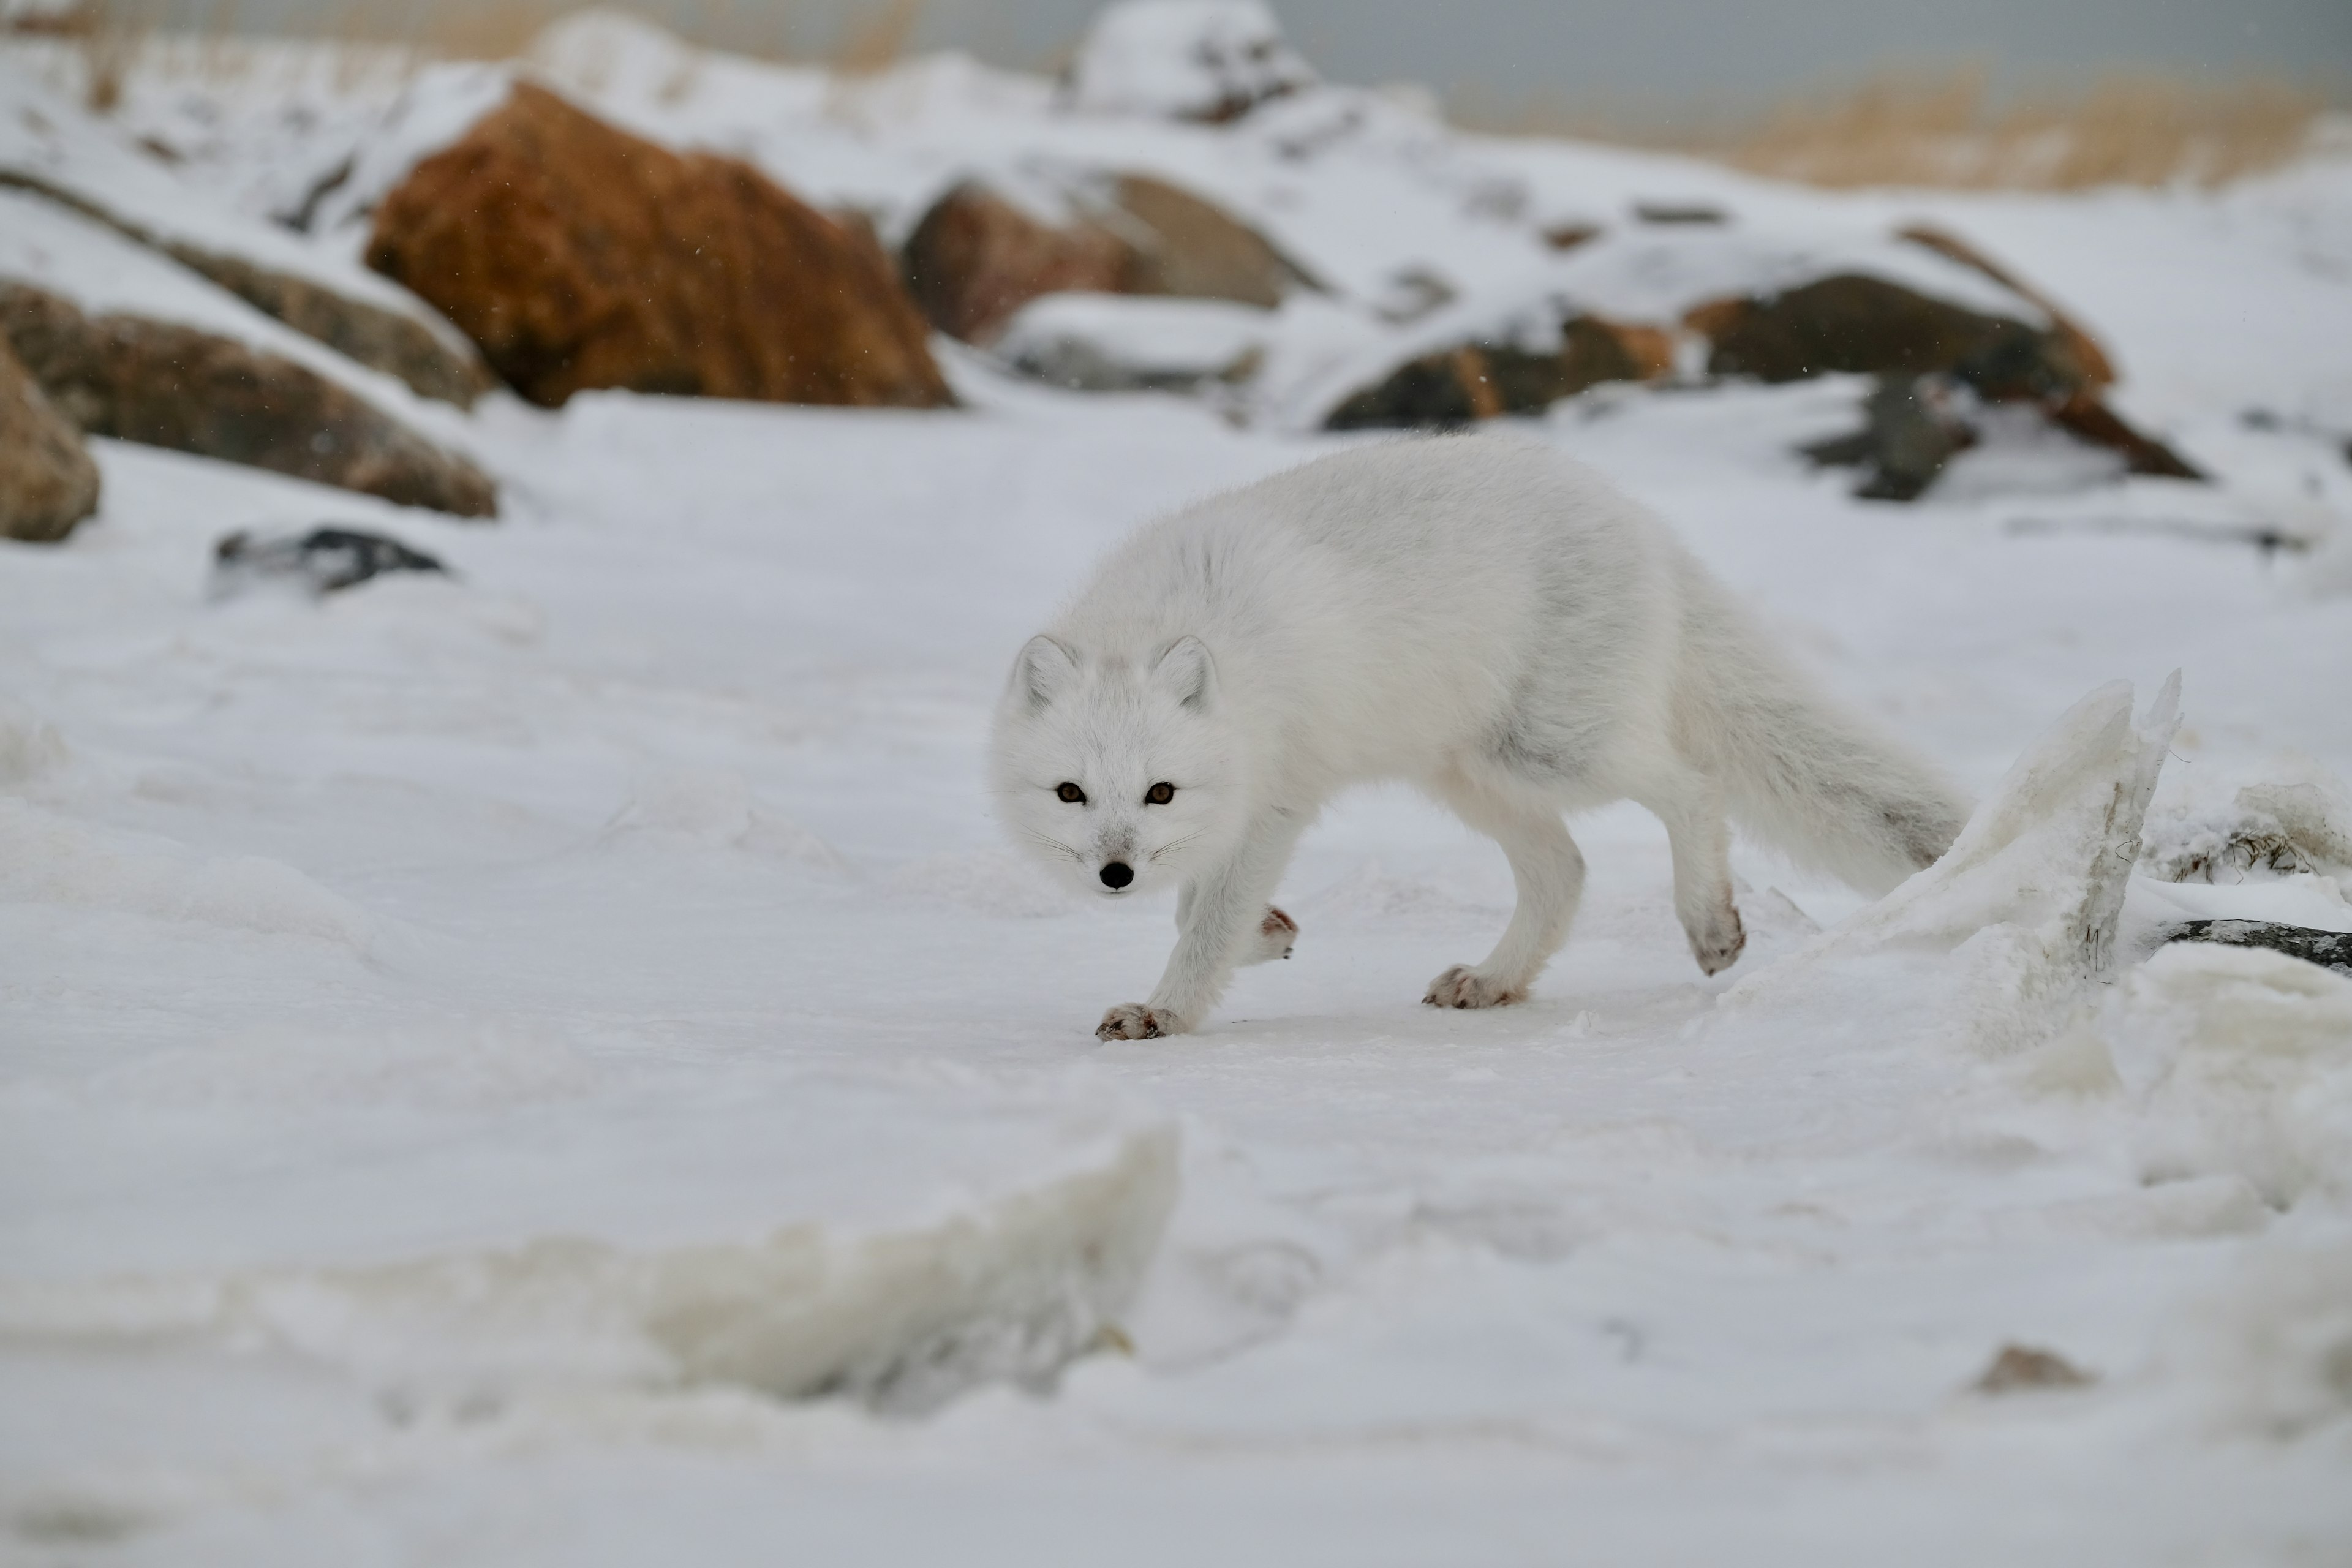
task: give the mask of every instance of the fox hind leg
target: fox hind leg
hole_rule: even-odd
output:
[[[1720,788],[1712,778],[1695,769],[1679,769],[1636,798],[1665,825],[1672,851],[1675,906],[1700,969],[1710,976],[1731,967],[1744,949],[1746,935],[1735,901],[1728,857],[1730,833]]]

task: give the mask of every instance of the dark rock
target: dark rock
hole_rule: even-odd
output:
[[[1672,343],[1663,331],[1580,316],[1563,324],[1559,349],[1548,354],[1513,346],[1473,342],[1423,355],[1397,368],[1378,384],[1349,395],[1326,418],[1326,428],[1407,427],[1453,427],[1507,414],[1531,413],[1604,382],[1654,380],[1672,369]]]
[[[75,426],[56,410],[12,351],[5,336],[0,336],[0,538],[45,542],[61,540],[97,508],[101,479]]]
[[[2201,920],[2186,922],[2165,934],[2165,942],[2191,942],[2266,949],[2352,975],[2352,934],[2256,921],[2238,920]]]
[[[66,300],[26,285],[0,280],[0,331],[58,411],[84,431],[257,467],[412,505],[467,516],[495,515],[496,486],[470,463],[427,442],[357,394],[292,361],[183,324],[119,314],[90,317]]]
[[[423,323],[387,308],[347,297],[317,281],[185,242],[161,237],[83,195],[17,170],[0,170],[0,185],[21,188],[61,204],[190,268],[290,328],[321,342],[358,363],[398,378],[422,395],[467,406],[497,383],[485,365],[471,356],[451,348]]]
[[[398,572],[446,574],[440,561],[384,534],[329,525],[304,533],[258,541],[243,530],[225,536],[215,545],[214,571],[215,592],[227,592],[271,580],[297,584],[320,595],[341,590],[380,575]]]
[[[551,407],[588,388],[845,405],[939,406],[953,401],[929,351],[925,325],[876,247],[783,191],[747,163],[705,154],[680,155],[604,123],[543,89],[525,82],[456,143],[421,163],[378,205],[367,261],[436,306],[480,346],[491,365],[527,398]]]
[[[1781,383],[1832,373],[1916,375],[1937,372],[1951,374],[1994,399],[2060,396],[2091,384],[2090,369],[2062,335],[2012,319],[1984,314],[1884,279],[1860,274],[1838,274],[1766,298],[1735,298],[1706,302],[1686,314],[1684,324],[1708,340],[1710,374]]]
[[[2094,1384],[2097,1379],[2052,1352],[2011,1343],[2004,1345],[1973,1386],[1979,1393],[1995,1394],[2034,1390],[2081,1388]]]
[[[1949,260],[1969,267],[2040,308],[2050,319],[2051,330],[2060,340],[2087,384],[2095,386],[2111,385],[2116,378],[2113,363],[2103,346],[2089,332],[2072,320],[2052,299],[1957,235],[1931,225],[1916,225],[1897,230],[1897,237],[1933,251]]]
[[[1708,204],[1688,203],[1643,202],[1634,206],[1635,216],[1643,223],[1664,226],[1720,226],[1728,223],[1729,216],[1724,208]]]
[[[1803,454],[1821,466],[1859,466],[1867,471],[1854,492],[1859,498],[1910,501],[1925,491],[1952,457],[1976,444],[1977,437],[1966,416],[1967,394],[1945,376],[1883,377],[1864,400],[1864,426],[1861,431],[1801,447]]]
[[[988,345],[1024,304],[1046,293],[1078,291],[1221,300],[1271,309],[1294,289],[1316,287],[1313,279],[1255,231],[1209,202],[1160,180],[1122,174],[1070,194],[1073,213],[1066,223],[1046,223],[982,184],[965,182],[948,192],[925,214],[903,247],[901,260],[909,290],[934,327],[964,342]]]
[[[1953,457],[1979,443],[1980,416],[1990,399],[1957,374],[1881,377],[1864,400],[1863,429],[1801,447],[1801,453],[1821,466],[1855,466],[1866,470],[1853,494],[1864,499],[1911,501],[1926,491]],[[2168,447],[2128,426],[2087,388],[2079,388],[2054,398],[2012,400],[2077,438],[2122,455],[2127,472],[2200,480],[2204,477]]]

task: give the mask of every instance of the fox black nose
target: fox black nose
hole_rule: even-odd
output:
[[[1124,862],[1111,860],[1102,868],[1099,874],[1101,881],[1114,890],[1124,889],[1134,880],[1133,869]]]

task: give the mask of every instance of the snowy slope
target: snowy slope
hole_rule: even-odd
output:
[[[2352,981],[2267,954],[2145,946],[2169,920],[2208,912],[2352,928],[2342,871],[2124,888],[2105,972],[2062,941],[2099,887],[2097,788],[2155,759],[2158,819],[2208,824],[2248,781],[2352,777],[2352,581],[2333,558],[2102,525],[2352,515],[2342,342],[2352,342],[2352,170],[2325,164],[2220,195],[1825,197],[1601,150],[1458,140],[1386,108],[1393,141],[1307,159],[1291,244],[1360,259],[1364,287],[1415,257],[1501,280],[1547,267],[1535,226],[1643,199],[1738,200],[1741,236],[1868,236],[1923,216],[1978,237],[2111,342],[2135,413],[2182,434],[2227,482],[2050,485],[2015,464],[1908,509],[1864,504],[1789,453],[1853,418],[1852,383],[1590,395],[1530,426],[1649,502],[1837,689],[1945,762],[1989,805],[1968,856],[1877,909],[1740,847],[1750,950],[1727,975],[1698,976],[1671,910],[1664,832],[1629,807],[1577,825],[1593,875],[1575,936],[1524,1008],[1444,1015],[1416,1005],[1424,978],[1490,944],[1512,896],[1494,848],[1402,794],[1350,798],[1309,835],[1279,897],[1304,927],[1295,961],[1249,971],[1201,1036],[1099,1047],[1091,1023],[1158,973],[1169,911],[1067,907],[990,822],[979,751],[1004,663],[1108,544],[1141,518],[1327,448],[1174,396],[1058,394],[954,357],[962,411],[849,413],[591,395],[551,415],[499,397],[449,423],[501,476],[507,521],[469,528],[261,473],[104,441],[105,510],[63,547],[6,546],[0,572],[0,1560],[143,1563],[816,1562],[2285,1563],[2328,1561],[2352,1544]],[[938,61],[856,85],[705,57],[680,102],[818,195],[921,200],[969,156],[1128,154],[1236,201],[1276,163],[1253,141],[1150,121],[1053,121],[1047,85]],[[206,596],[214,539],[332,520],[389,530],[455,569],[327,598]],[[2095,1382],[1993,1395],[1972,1385],[2006,1345],[2053,1352]],[[606,91],[657,119],[664,63],[634,44],[609,59]],[[1525,184],[1518,216],[1464,217],[1465,193],[1496,170]],[[2151,760],[2157,688],[2179,668],[2183,724]]]

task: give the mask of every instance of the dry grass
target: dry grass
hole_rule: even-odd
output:
[[[88,106],[97,112],[108,112],[119,103],[125,77],[145,43],[149,26],[138,9],[116,0],[83,0],[65,9],[13,19],[5,30],[16,36],[63,42],[79,57],[83,94]]]
[[[831,60],[836,69],[854,75],[877,74],[907,56],[913,35],[925,11],[925,0],[883,0],[883,4],[850,14]]]
[[[2062,190],[2106,185],[2218,184],[2285,164],[2306,146],[2327,95],[2275,79],[2209,83],[2155,77],[2110,77],[2075,93],[1997,100],[1981,68],[1885,72],[1854,87],[1804,93],[1747,122],[1664,126],[1604,107],[1539,102],[1501,113],[1471,102],[1457,115],[1466,125],[1507,133],[1560,135],[1700,155],[1759,174],[1832,187],[1884,185]],[[507,59],[520,56],[546,26],[592,0],[331,0],[312,11],[314,32],[348,45],[354,68],[382,68],[390,49],[413,65],[432,58]],[[925,0],[852,0],[845,10],[828,6],[832,37],[812,38],[804,0],[695,0],[664,13],[665,23],[692,41],[764,58],[828,65],[848,76],[875,74],[905,57],[925,14]],[[79,56],[81,86],[92,106],[104,110],[119,100],[125,73],[151,49],[169,52],[172,67],[221,79],[251,53],[251,36],[240,26],[239,0],[212,0],[193,26],[181,6],[168,35],[156,32],[160,0],[86,0],[43,27]]]
[[[2064,191],[2104,185],[2219,184],[2278,167],[2303,152],[2329,100],[2319,91],[2276,79],[2204,83],[2156,76],[2113,76],[2072,95],[2045,94],[1997,102],[1980,68],[1885,72],[1849,89],[1804,93],[1748,123],[1664,130],[1632,125],[1605,112],[1568,112],[1542,106],[1488,126],[1508,132],[1559,134],[1700,155],[1761,174],[1839,188],[1882,185]]]
[[[142,58],[215,78],[235,74],[261,40],[244,22],[242,0],[206,0],[192,17],[185,3],[166,9],[163,0],[83,0],[58,15],[0,25],[0,33],[65,45],[79,58],[92,105],[109,109],[119,99],[123,73]],[[858,0],[823,8],[825,26],[813,25],[808,7],[791,0],[691,0],[659,12],[659,23],[691,42],[765,59],[824,65],[853,77],[882,71],[907,56],[926,12],[925,0]],[[373,69],[390,49],[409,56],[413,64],[431,59],[500,60],[520,58],[541,31],[561,18],[607,0],[327,0],[309,8],[304,37],[348,47]]]

